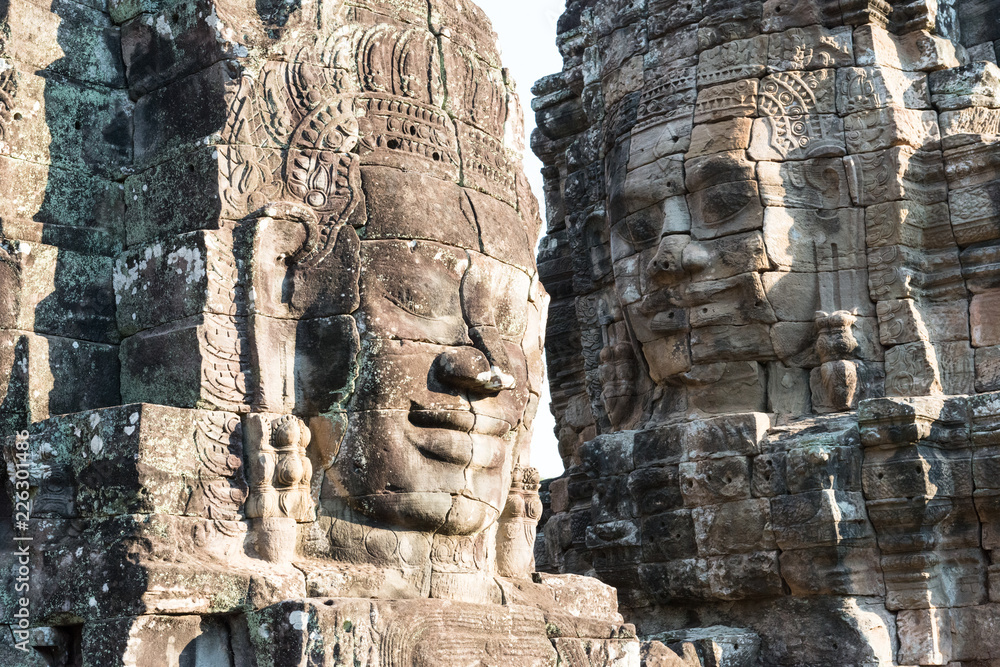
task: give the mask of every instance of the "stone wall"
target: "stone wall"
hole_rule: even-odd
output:
[[[543,159],[548,222],[539,257],[540,274],[552,298],[546,347],[560,450],[568,472],[549,484],[550,512],[539,553],[552,571],[594,574],[617,587],[628,616],[646,634],[722,623],[759,632],[766,665],[986,665],[1000,656],[988,634],[1000,624],[1000,595],[995,565],[993,452],[1000,323],[995,306],[1000,229],[996,163],[1000,150],[1000,75],[994,43],[1000,36],[996,2],[962,2],[650,0],[643,2],[571,2],[557,25],[565,69],[536,83],[534,150]]]
[[[618,612],[615,589],[586,576],[537,574],[533,562],[534,528],[541,513],[538,472],[530,464],[531,430],[543,383],[542,346],[547,299],[533,256],[542,219],[521,167],[523,116],[488,19],[474,4],[442,0],[191,0],[11,0],[0,7],[0,446],[7,475],[0,487],[0,665],[15,667],[244,667],[464,665],[637,667],[641,644]],[[667,665],[699,665],[698,655],[653,643]]]

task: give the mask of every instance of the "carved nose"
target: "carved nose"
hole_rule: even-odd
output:
[[[491,364],[484,353],[473,347],[462,347],[448,350],[437,357],[435,361],[435,374],[440,381],[449,386],[477,395],[488,395],[495,394],[505,389],[513,389],[516,380],[497,366]]]

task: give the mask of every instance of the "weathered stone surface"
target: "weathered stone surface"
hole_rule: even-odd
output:
[[[828,158],[802,161],[774,162],[757,162],[757,174],[762,200],[765,206],[800,208],[831,209],[850,207],[850,195],[843,161],[836,158]]]
[[[839,69],[837,75],[837,112],[842,115],[846,115],[862,111],[897,106],[912,109],[925,109],[929,107],[930,101],[926,75],[881,67],[856,67]]]
[[[768,45],[768,69],[772,71],[805,70],[851,66],[855,64],[852,33],[847,27],[827,29],[819,25],[810,25],[802,28],[792,28],[783,32],[770,35]]]
[[[878,26],[868,25],[858,28],[854,33],[854,47],[858,66],[878,66],[907,71],[931,71],[960,67],[965,61],[965,49],[946,38],[923,31],[914,31],[898,36]]]
[[[175,664],[258,667],[315,660],[383,665],[472,661],[514,665],[592,664],[639,667],[639,641],[619,614],[615,590],[593,579],[535,573],[535,531],[542,514],[541,479],[530,463],[531,428],[543,389],[542,348],[548,301],[533,259],[541,219],[520,165],[521,110],[486,17],[474,5],[375,1],[317,7],[127,2],[12,6],[4,13],[0,79],[0,216],[0,430],[15,504],[32,500],[34,514],[18,524],[0,520],[0,565],[5,572],[31,561],[27,654],[7,660],[19,633],[17,599],[0,592],[0,663],[128,666]],[[638,543],[637,499],[656,486],[643,518],[682,507],[676,466],[665,478],[624,469],[615,485],[565,485],[566,505],[596,496],[596,525],[567,524],[569,543],[605,549],[597,569],[612,573]],[[637,172],[672,154],[679,169],[674,196],[684,201],[682,162],[692,130],[688,122],[644,119],[646,134],[632,143],[636,176],[626,187],[630,196],[645,190],[663,218],[676,212],[659,196],[659,173]],[[608,103],[639,89],[643,60],[626,53],[603,81]],[[638,33],[621,24],[607,53],[628,48]],[[623,348],[614,366],[626,390],[632,354]],[[748,274],[757,266],[751,258],[734,258],[732,269]],[[25,557],[14,551],[21,536],[32,538]],[[548,122],[574,118],[572,107]]]
[[[697,103],[695,104],[693,121],[696,125],[736,118],[750,117],[756,115],[757,105],[758,79],[743,79],[735,82],[721,84],[703,88],[698,92]]]
[[[549,362],[565,462],[626,430],[635,444],[627,483],[611,451],[586,467],[594,491],[553,517],[559,527],[587,512],[609,537],[598,546],[549,540],[549,559],[563,571],[595,571],[620,587],[625,606],[642,627],[656,629],[722,622],[761,634],[761,665],[985,664],[991,657],[953,656],[954,610],[981,607],[998,588],[994,549],[1000,544],[1000,511],[992,481],[993,445],[970,446],[968,395],[995,390],[1000,377],[994,298],[1000,291],[997,93],[995,3],[862,0],[750,3],[707,0],[699,3],[646,2],[645,8],[571,4],[559,31],[565,69],[544,94],[579,100],[588,110],[587,121],[546,130],[536,145],[552,200],[549,240],[562,246],[562,266],[541,276],[558,294],[560,331],[548,339]],[[730,447],[692,436],[690,423],[766,410],[772,415],[752,447]],[[623,74],[640,106],[634,126],[625,99],[603,103],[586,90],[591,73],[631,69],[643,56],[645,75]],[[940,611],[942,622],[926,632],[902,614],[921,609]],[[636,387],[610,409],[605,395],[623,396],[619,378],[628,376]],[[651,510],[645,514],[640,489],[649,494]],[[567,102],[551,97],[553,114]],[[637,364],[620,371],[630,352]],[[635,490],[625,502],[622,483]]]

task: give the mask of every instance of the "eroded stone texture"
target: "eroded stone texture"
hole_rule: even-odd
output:
[[[549,298],[539,280],[533,253],[542,222],[519,161],[524,147],[521,110],[488,20],[472,3],[413,0],[296,3],[113,1],[37,3],[15,0],[0,13],[0,210],[0,428],[9,475],[0,509],[0,664],[23,665],[274,667],[278,665],[563,665],[637,667],[641,644],[618,612],[615,590],[593,578],[535,573],[535,527],[541,516],[540,479],[530,463],[531,428],[543,389],[542,346]],[[627,411],[635,372],[629,349],[608,357],[608,403]],[[11,523],[16,507],[31,499],[31,517]],[[20,584],[31,611],[22,626]]]
[[[975,0],[948,2],[591,2],[570,0],[557,28],[564,70],[536,83],[533,106],[540,123],[531,145],[546,166],[547,233],[539,259],[540,274],[552,297],[547,349],[560,449],[568,473],[549,483],[551,514],[543,525],[546,566],[553,571],[595,574],[619,588],[626,614],[643,633],[715,625],[745,628],[760,635],[761,665],[986,665],[998,658],[981,632],[995,622],[994,491],[988,472],[995,392],[1000,386],[1000,332],[996,272],[1000,232],[996,203],[998,135],[997,2]]]

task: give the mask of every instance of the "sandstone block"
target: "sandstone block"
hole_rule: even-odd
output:
[[[743,325],[714,325],[693,329],[691,335],[691,350],[692,360],[696,363],[717,362],[724,361],[735,362],[746,359],[767,360],[774,357],[768,326],[759,322]]]
[[[770,207],[765,209],[763,224],[764,238],[772,265],[780,270],[814,272],[862,269],[867,266],[867,258],[864,251],[864,221],[860,211],[850,209],[820,210]]]
[[[665,156],[653,162],[629,171],[625,181],[625,195],[628,214],[661,203],[667,199],[684,193],[683,161],[680,156]]]
[[[113,293],[109,284],[111,261],[106,257],[82,254],[48,245],[14,241],[9,243],[19,270],[13,270],[12,264],[3,264],[0,270],[0,288],[11,301],[0,312],[0,327],[101,343],[116,344],[119,339],[113,320]]]
[[[804,415],[811,413],[811,406],[809,388],[809,372],[805,369],[785,366],[782,362],[768,362],[768,409],[772,412],[789,415]],[[774,343],[772,326],[772,344]]]
[[[901,611],[897,616],[897,624],[900,640],[899,659],[903,662],[916,664],[945,665],[952,661],[952,636],[948,609],[931,609],[929,610],[911,610]]]
[[[782,588],[782,582],[779,574],[778,551],[759,551],[751,554],[735,554],[712,557],[698,561],[705,564],[705,573],[712,599],[731,600],[752,599],[779,595]]]
[[[987,347],[1000,345],[1000,311],[997,310],[1000,305],[1000,292],[987,292],[973,296],[969,310],[972,339],[972,346],[977,347]]]
[[[689,407],[713,415],[721,415],[751,411],[762,411],[767,409],[766,382],[763,365],[755,361],[728,362],[692,365],[690,375],[697,383],[705,382],[705,386],[701,386],[698,392],[688,392]],[[709,329],[700,329],[703,333]],[[766,350],[759,350],[762,354]]]
[[[724,120],[755,116],[757,111],[757,96],[759,85],[758,79],[754,78],[716,85],[699,90],[694,111],[693,121],[696,125],[719,122]]]
[[[970,497],[972,493],[972,459],[968,452],[944,452],[919,445],[914,447],[887,451],[872,450],[866,453],[862,476],[866,497],[873,499],[928,497]]]
[[[961,246],[993,240],[1000,237],[1000,217],[997,204],[1000,199],[1000,182],[991,182],[981,186],[953,190],[950,194],[951,218],[956,240]]]
[[[34,437],[49,444],[58,454],[53,463],[70,467],[75,493],[75,507],[80,516],[107,516],[157,513],[234,519],[247,493],[241,472],[242,444],[238,416],[230,413],[185,410],[151,405],[127,405],[50,419],[35,430]]]
[[[946,203],[924,205],[913,201],[901,200],[870,206],[865,210],[866,236],[866,244],[870,248],[899,245],[915,248],[937,249],[951,246],[955,242],[949,222],[949,210]]]
[[[10,415],[19,415],[31,422],[41,421],[53,415],[67,414],[114,405],[120,403],[118,346],[7,329],[0,331],[0,392],[3,397],[3,412]],[[79,378],[102,378],[102,382],[79,383]]]
[[[1000,128],[1000,110],[986,107],[977,106],[953,111],[944,111],[939,114],[939,121],[943,143],[946,148],[983,143],[989,144],[995,141]]]
[[[820,490],[856,491],[861,488],[862,455],[860,446],[833,446],[824,442],[805,442],[792,447],[786,452],[787,485],[789,492],[794,494]]]
[[[635,169],[666,156],[689,151],[692,139],[692,126],[691,117],[686,117],[643,128],[631,135],[628,169]]]
[[[643,430],[636,433],[633,455],[636,468],[640,469],[645,466],[654,465],[676,465],[685,451],[684,440],[687,428],[685,425],[678,424]]]
[[[735,118],[730,120],[707,124],[701,124],[694,127],[691,133],[686,159],[721,152],[737,150],[743,150],[749,147],[751,134],[752,122],[749,118]]]
[[[647,563],[664,562],[697,557],[697,545],[695,539],[695,529],[690,510],[685,509],[653,515],[644,519],[642,523],[642,560]]]
[[[814,322],[816,311],[833,305],[833,299],[836,289],[840,290],[841,298],[858,308],[860,317],[871,317],[875,316],[875,307],[867,297],[869,279],[865,270],[846,270],[838,272],[823,272],[813,275],[796,272],[785,272],[775,271],[763,273],[762,280],[769,303],[774,307],[776,316],[780,322]]]
[[[0,153],[16,159],[55,166],[61,169],[98,175],[108,179],[119,179],[132,162],[132,124],[133,107],[125,91],[93,86],[59,76],[41,76],[13,62],[4,87],[12,98],[7,104],[10,115],[0,147]]]
[[[176,159],[205,144],[205,137],[217,137],[213,143],[222,143],[229,139],[226,126],[232,105],[239,103],[238,96],[241,92],[241,80],[233,64],[228,61],[221,61],[203,70],[141,97],[135,107],[134,157],[136,170],[141,171],[170,159]],[[253,145],[275,145],[262,136],[258,137],[246,137],[244,141],[259,142]]]
[[[888,149],[898,145],[904,145],[915,149],[932,151],[940,149],[941,133],[937,115],[933,111],[912,109],[896,106],[890,106],[851,113],[844,118],[844,125],[847,151],[852,154]]]
[[[714,505],[695,507],[692,511],[699,554],[706,556],[759,552],[775,548],[775,537],[773,532],[770,506],[767,499],[747,499]],[[726,573],[727,578],[732,573]]]
[[[976,392],[990,392],[1000,390],[1000,347],[986,347],[975,350]]]
[[[779,556],[782,577],[795,595],[883,595],[885,589],[881,576],[877,549],[865,547],[837,546],[826,546],[803,549],[783,550]]]
[[[694,237],[699,240],[712,239],[736,233],[760,229],[763,221],[763,212],[756,180],[725,183],[709,187],[687,196],[687,202],[692,214],[691,232]]]
[[[683,503],[678,467],[674,466],[654,466],[639,468],[629,474],[627,483],[629,492],[640,515],[645,516],[680,509]]]
[[[897,200],[908,200],[927,205],[945,201],[947,193],[943,162],[940,153],[929,151],[917,151],[904,147],[897,147],[886,151],[846,156],[845,161],[852,198],[856,204],[866,206]]]
[[[854,33],[855,52],[858,66],[876,66],[887,67],[908,71],[932,71],[959,67],[965,60],[964,49],[950,40],[922,30],[896,35],[878,26],[866,25],[856,29]]]
[[[722,503],[750,498],[750,465],[747,457],[729,457],[725,458],[681,463],[678,471],[681,491],[686,508]]]
[[[868,517],[863,496],[858,492],[827,489],[775,497],[771,499],[771,514],[776,543],[783,550],[822,546],[872,546],[875,535]]]
[[[884,67],[854,67],[837,70],[837,111],[841,116],[867,110],[896,106],[914,109],[928,109],[930,104],[926,74],[912,72],[905,72]]]
[[[979,61],[959,67],[932,73],[930,79],[931,100],[940,111],[945,111],[968,107],[989,107],[994,108],[1000,105],[1000,69],[995,63]]]
[[[759,90],[758,113],[763,117],[778,116],[806,116],[836,113],[835,69],[819,69],[808,71],[788,71],[771,74],[761,80]]]
[[[247,377],[250,372],[250,352],[247,345],[247,326],[245,318],[236,319],[228,316],[204,314],[151,329],[124,339],[121,346],[122,372],[122,397],[126,403],[144,402],[190,408],[205,405],[236,411],[250,402],[249,390],[252,386]]]
[[[936,299],[955,298],[961,294],[963,287],[958,277],[961,272],[955,249],[917,251],[906,246],[888,246],[880,248],[870,248],[868,253],[870,293],[873,299],[901,299],[927,297]]]
[[[896,346],[886,351],[885,360],[886,377],[885,388],[886,396],[923,396],[943,393],[937,358],[933,346],[926,342],[916,342]]]
[[[757,174],[762,201],[766,207],[777,207],[828,209],[845,208],[850,206],[850,195],[843,160],[836,158],[820,158],[812,160],[779,162],[757,162]]]
[[[700,88],[759,76],[765,69],[768,47],[768,38],[762,35],[748,39],[738,39],[705,51],[700,55],[698,67],[698,84]]]
[[[886,346],[925,341],[930,338],[921,313],[918,309],[915,301],[911,299],[878,301],[877,308],[879,322],[880,342]]]
[[[966,340],[950,342],[939,342],[934,344],[935,352],[938,355],[942,386],[946,394],[953,395],[970,394],[974,392],[975,379],[974,350]]]
[[[749,154],[754,160],[763,161],[802,160],[824,157],[838,157],[845,154],[844,124],[842,119],[832,114],[815,114],[800,117],[786,116],[755,118]]]
[[[752,458],[753,464],[751,490],[753,497],[774,497],[788,494],[786,456],[785,452],[766,452]]]
[[[697,192],[706,188],[723,184],[744,181],[753,180],[755,176],[755,165],[746,158],[746,153],[740,150],[706,156],[686,160],[684,166],[685,184],[689,192]]]
[[[808,70],[851,66],[855,64],[852,34],[849,28],[844,27],[829,29],[819,25],[808,25],[800,28],[793,28],[769,36],[767,65],[769,71]]]
[[[65,0],[46,8],[24,0],[13,2],[8,9],[6,21],[17,28],[5,41],[4,47],[7,57],[35,68],[63,75],[76,80],[111,88],[125,88],[125,70],[121,57],[120,34],[103,11]]]
[[[842,20],[840,7],[836,4],[819,0],[806,0],[790,5],[784,4],[778,0],[765,0],[763,12],[762,29],[766,32],[780,31],[795,27],[809,27],[823,25],[827,26],[838,25]]]

